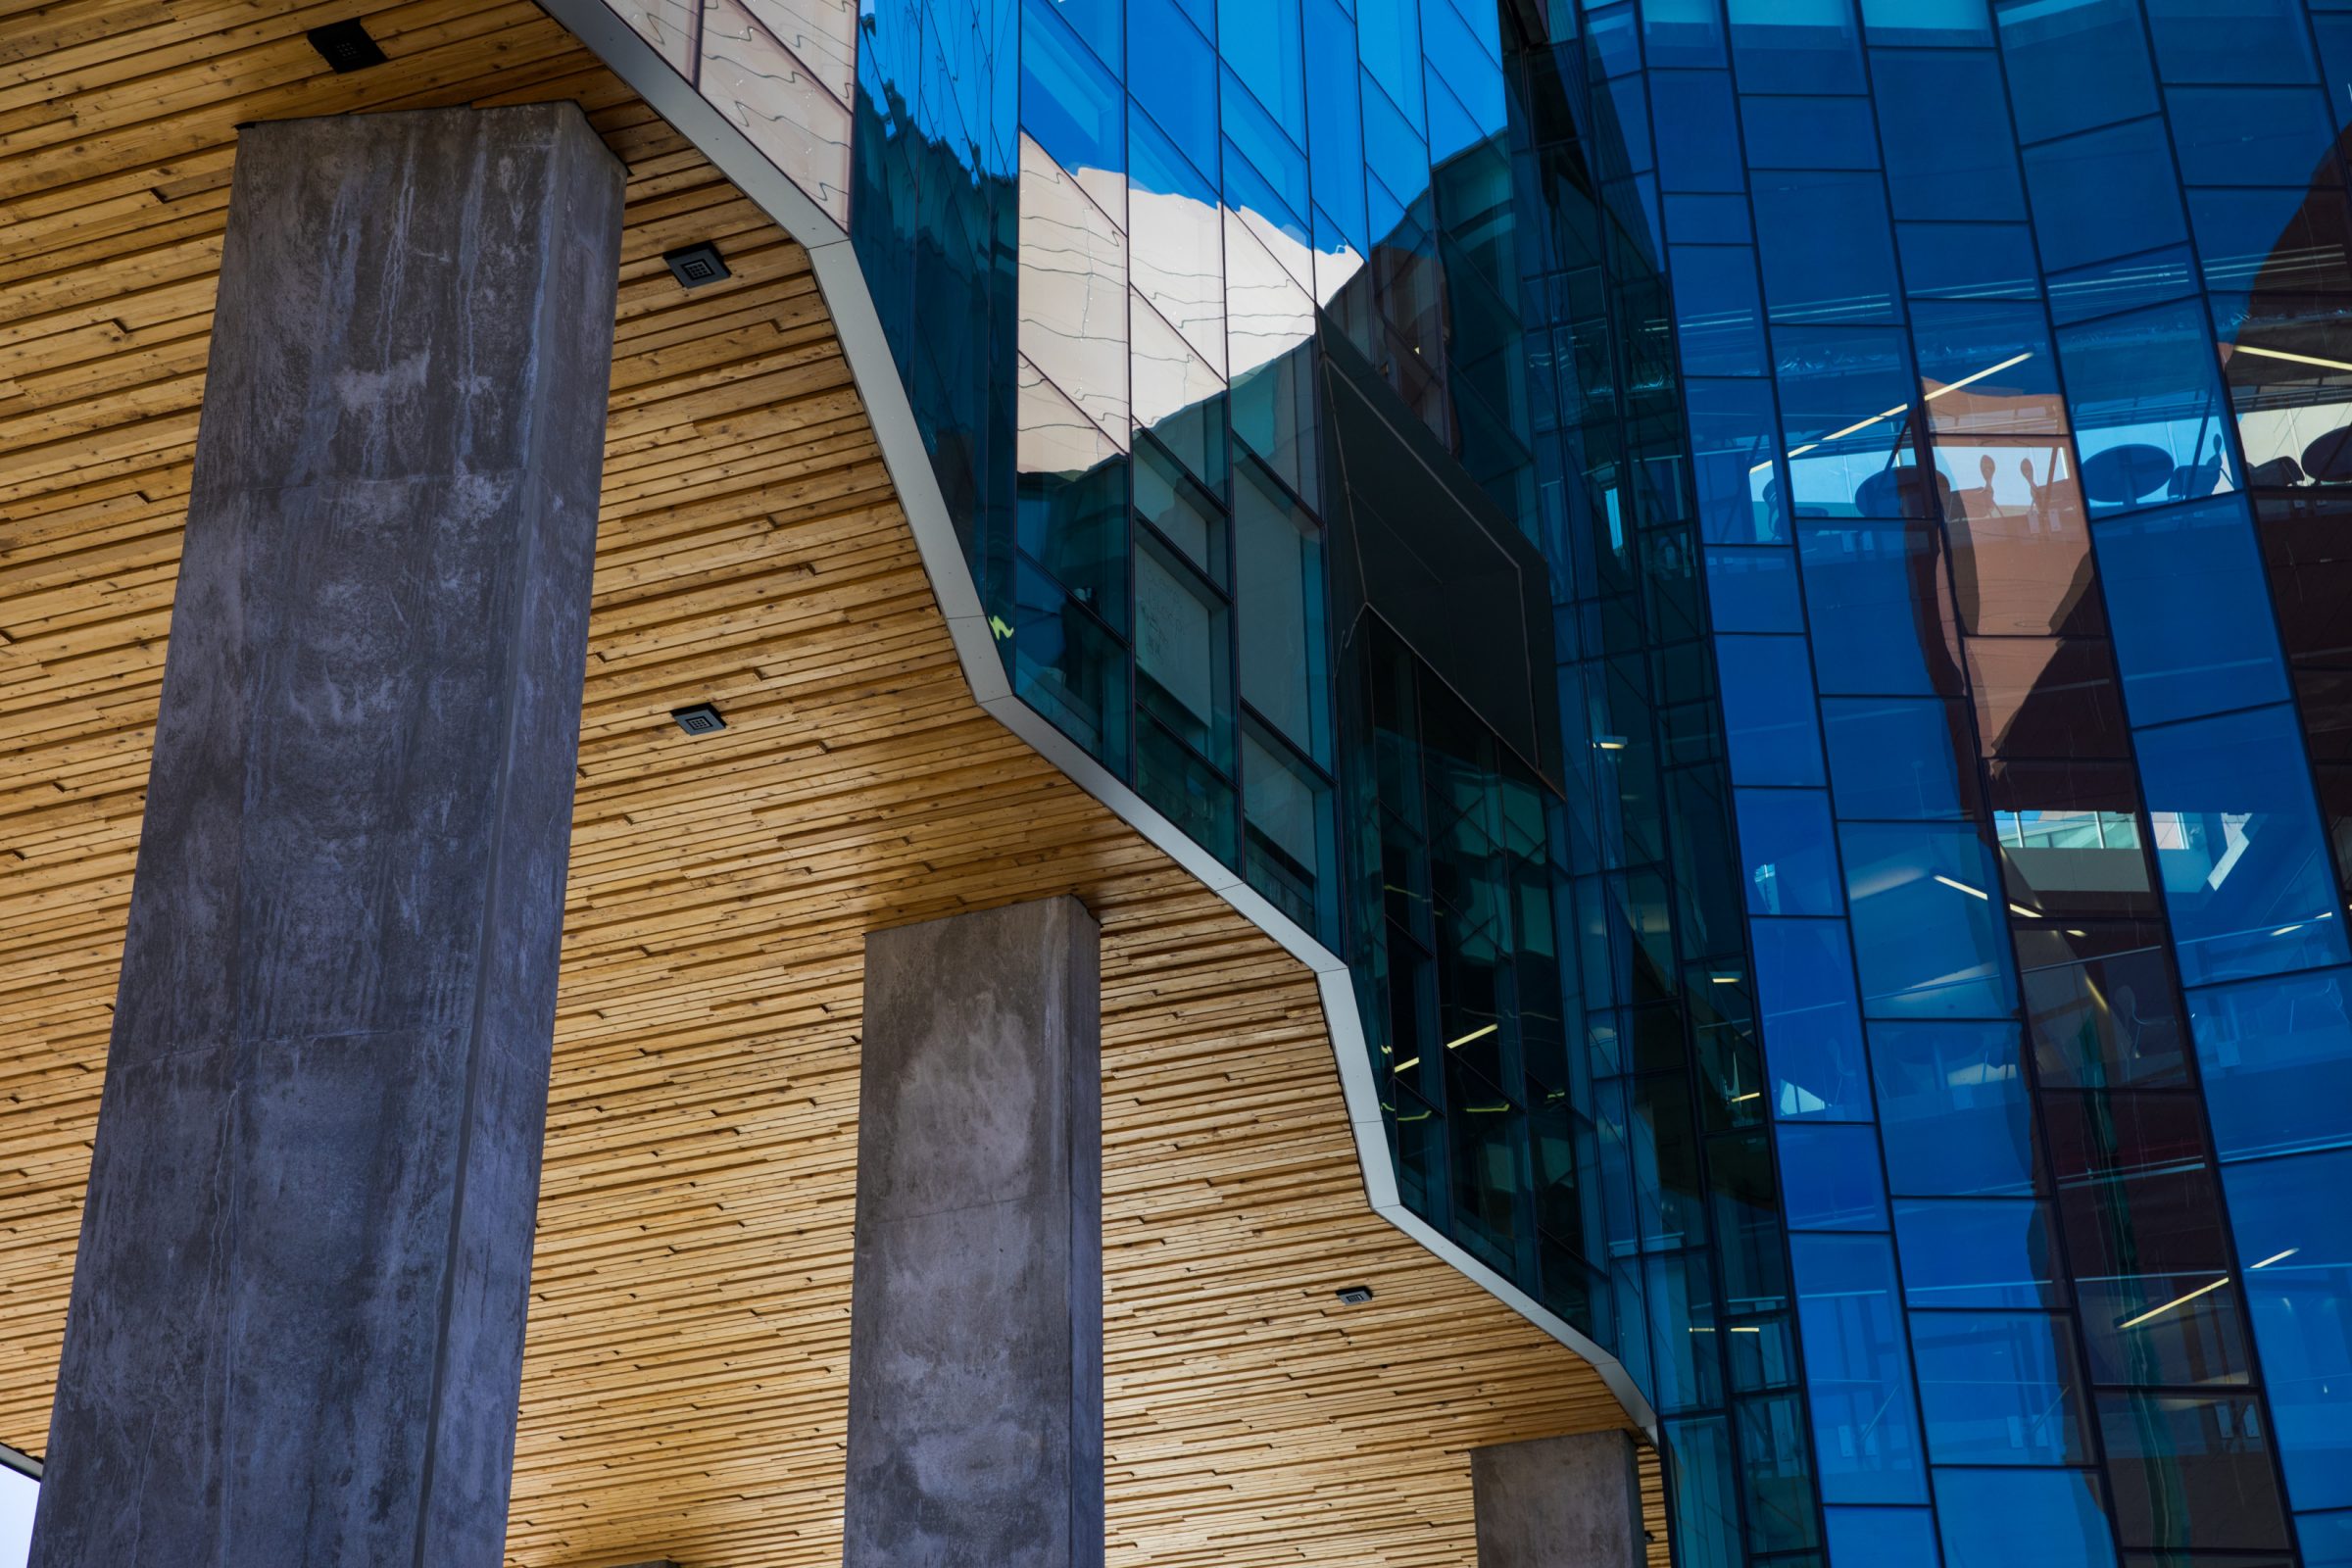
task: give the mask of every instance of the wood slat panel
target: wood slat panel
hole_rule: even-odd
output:
[[[839,1556],[862,932],[1015,899],[1075,891],[1105,922],[1105,1308],[1110,1561],[1124,1565],[1469,1563],[1468,1446],[1623,1423],[1592,1370],[1367,1211],[1309,975],[971,703],[803,252],[535,7],[415,0],[368,16],[391,64],[346,77],[326,73],[300,34],[346,9],[282,0],[70,0],[0,17],[0,1440],[38,1452],[45,1433],[161,678],[236,122],[253,118],[575,97],[632,170],[564,966],[510,1560],[536,1568],[671,1558],[697,1568],[831,1568]],[[734,279],[685,295],[658,255],[699,237],[722,243]],[[666,711],[715,700],[731,727],[692,742]],[[1377,1299],[1342,1309],[1332,1291],[1362,1281]]]

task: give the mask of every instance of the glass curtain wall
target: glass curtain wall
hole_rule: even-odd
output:
[[[1678,324],[1810,1401],[1832,1563],[2334,1564],[2347,1549],[2345,1240],[2322,1194],[2344,1155],[2345,586],[2337,460],[2352,364],[2341,130],[2348,19],[2286,0],[1727,0],[1590,7],[1587,27],[1619,35],[1657,137],[1658,206]]]
[[[861,17],[850,226],[1017,693],[1352,966],[1407,1203],[1622,1359],[1662,1414],[1683,1564],[2352,1565],[2352,1231],[2324,1196],[2352,1171],[2352,956],[2342,932],[2352,842],[2352,269],[2341,133],[2352,103],[2352,8],[2280,0],[870,0]],[[1425,592],[1376,580],[1380,501],[1333,411],[1362,404],[1431,487],[1401,532],[1433,564]],[[1485,529],[1535,613],[1445,616],[1447,556]],[[1518,653],[1541,722],[1480,683],[1498,638]]]

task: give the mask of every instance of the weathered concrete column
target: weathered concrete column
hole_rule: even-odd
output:
[[[188,519],[108,1066],[31,1557],[36,1568],[217,1568],[228,1564],[496,1566],[502,1559],[550,1050],[615,292],[623,173],[573,105],[311,120],[246,127],[237,153]]]
[[[1471,1451],[1478,1568],[1639,1568],[1646,1553],[1634,1442],[1626,1432],[1602,1432],[1476,1448]]]
[[[974,913],[870,935],[866,944],[844,1568],[1073,1568],[1103,1563],[1099,929],[1082,906],[1067,898]]]

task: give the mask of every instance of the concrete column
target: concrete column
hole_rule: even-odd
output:
[[[1647,1558],[1634,1443],[1629,1433],[1611,1431],[1482,1447],[1471,1451],[1478,1568],[1638,1568]]]
[[[217,1568],[231,1563],[495,1568],[502,1560],[550,1051],[614,303],[623,174],[574,105],[389,114],[250,125],[239,140],[180,574],[108,1065],[31,1557],[34,1568]]]
[[[979,912],[870,935],[866,944],[844,1568],[1076,1568],[1103,1563],[1099,933],[1086,909],[1067,898]]]

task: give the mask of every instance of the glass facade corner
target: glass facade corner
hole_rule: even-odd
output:
[[[1657,1415],[1684,1568],[2352,1566],[2352,1237],[2332,1201],[2352,1169],[2352,12],[2329,0],[710,0],[703,7],[614,8],[847,233],[1014,694],[1348,971],[1402,1203],[1621,1364]]]

